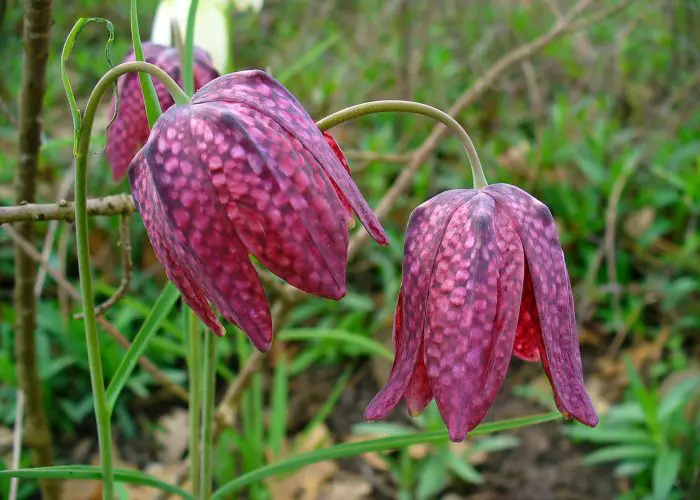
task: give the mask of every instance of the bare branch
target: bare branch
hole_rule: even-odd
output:
[[[480,97],[493,85],[495,81],[510,69],[533,55],[566,33],[573,31],[572,26],[573,20],[591,4],[594,0],[582,0],[547,32],[534,40],[512,51],[501,58],[488,70],[466,91],[461,95],[448,112],[451,116],[456,116]],[[378,217],[382,218],[392,209],[399,198],[411,184],[415,174],[428,158],[443,137],[447,134],[448,130],[444,125],[438,124],[433,129],[426,140],[414,153],[408,167],[404,169],[382,199],[375,211]],[[349,256],[354,255],[362,244],[367,240],[369,234],[365,231],[358,231],[350,241]],[[582,24],[581,29],[588,25]],[[629,3],[634,0],[625,0]]]
[[[46,221],[53,220],[74,221],[75,204],[64,200],[56,204],[24,204],[8,207],[0,207],[0,224],[33,221]],[[132,197],[128,194],[122,194],[87,200],[87,211],[89,216],[104,216],[129,215],[136,211]]]

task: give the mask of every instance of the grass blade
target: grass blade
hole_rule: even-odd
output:
[[[180,295],[179,292],[171,282],[168,282],[155,304],[143,323],[132,344],[119,366],[106,391],[106,395],[110,412],[112,412],[121,391],[126,384],[136,365],[140,357],[148,346],[151,339],[158,330],[162,322],[172,309]]]
[[[403,448],[416,444],[445,442],[449,439],[446,431],[421,433],[370,440],[362,442],[340,444],[327,448],[298,455],[258,469],[245,474],[225,484],[212,495],[211,500],[223,500],[231,493],[251,484],[259,482],[269,477],[293,471],[305,465],[372,452]],[[513,429],[560,419],[561,415],[557,412],[485,424],[481,425],[472,432],[472,436]]]

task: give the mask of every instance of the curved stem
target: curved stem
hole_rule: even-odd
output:
[[[91,133],[96,111],[102,96],[118,77],[127,72],[140,71],[148,73],[159,78],[171,93],[177,102],[189,102],[188,98],[166,72],[156,66],[140,61],[135,61],[120,65],[108,71],[98,82],[89,98],[77,139],[75,179],[75,216],[81,295],[83,306],[86,341],[94,403],[103,476],[102,488],[104,500],[111,500],[114,496],[114,479],[109,405],[106,397],[97,330],[90,263],[87,205],[87,162]]]
[[[471,138],[459,123],[447,113],[428,105],[416,102],[396,100],[381,100],[368,102],[346,108],[330,115],[317,122],[318,127],[325,131],[346,121],[371,114],[383,112],[404,112],[424,115],[442,123],[458,135],[463,144],[471,165],[474,187],[480,189],[488,185],[477,153]]]

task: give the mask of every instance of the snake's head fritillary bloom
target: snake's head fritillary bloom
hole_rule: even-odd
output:
[[[572,289],[553,217],[545,205],[521,189],[507,184],[494,184],[480,190],[453,190],[444,192],[419,206],[410,216],[405,243],[402,284],[396,307],[393,338],[396,356],[388,381],[366,409],[365,418],[372,421],[383,418],[404,398],[411,415],[419,414],[434,397],[453,441],[460,441],[485,417],[504,380],[512,354],[529,361],[541,361],[552,387],[557,407],[565,415],[593,427],[599,420],[585,388],[574,311]]]
[[[114,180],[120,180],[126,173],[129,165],[135,154],[148,141],[149,129],[138,73],[127,73],[119,78],[118,89],[119,103],[116,117],[108,130],[106,155],[111,167]],[[144,60],[159,67],[164,70],[182,86],[180,56],[177,49],[149,42],[143,42]],[[207,52],[195,46],[194,80],[196,89],[219,76],[217,72],[212,66],[211,59]],[[158,79],[153,79],[161,108],[164,112],[173,105],[174,101],[162,83]],[[123,62],[134,61],[134,55],[132,50]]]
[[[374,239],[381,244],[389,243],[383,229],[340,160],[342,153],[336,153],[306,111],[290,92],[265,72],[255,70],[234,73],[217,78],[195,93],[189,105],[171,107],[156,123],[144,148],[135,157],[129,169],[132,193],[157,256],[186,301],[210,328],[220,335],[225,331],[208,303],[212,303],[224,318],[243,329],[258,349],[267,351],[273,338],[268,302],[248,254],[252,254],[269,270],[292,285],[314,295],[338,300],[346,294],[346,269],[349,238],[347,206],[351,208]]]

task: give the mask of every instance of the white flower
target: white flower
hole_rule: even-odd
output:
[[[226,72],[229,58],[230,41],[226,11],[229,5],[240,11],[250,9],[258,11],[262,8],[263,0],[199,0],[195,22],[194,43],[210,53],[215,67],[221,73]],[[153,24],[151,40],[156,43],[173,46],[171,24],[173,20],[178,26],[183,37],[186,31],[187,21],[191,0],[161,0],[157,9]]]

